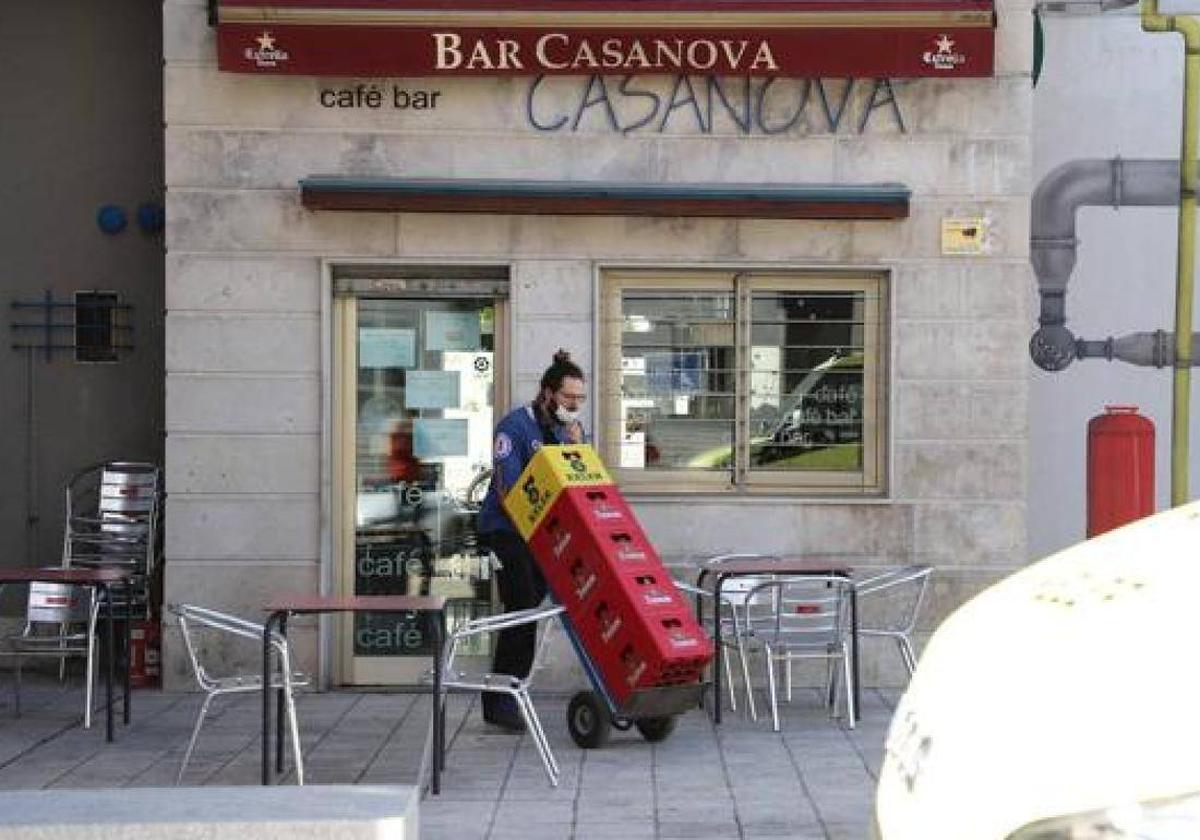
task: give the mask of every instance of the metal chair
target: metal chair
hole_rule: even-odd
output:
[[[529,677],[522,679],[505,674],[488,673],[470,674],[454,671],[454,661],[460,644],[474,637],[528,624],[535,624],[560,615],[566,610],[557,604],[489,616],[465,622],[451,632],[446,647],[442,686],[444,690],[475,691],[488,691],[504,693],[513,697],[528,731],[532,736],[551,786],[557,787],[560,770],[529,694],[530,681],[539,664],[548,637],[544,631],[541,636]]]
[[[871,636],[890,638],[896,643],[909,676],[915,671],[916,658],[911,639],[933,570],[930,565],[910,565],[880,573],[856,582],[860,615],[859,637]],[[875,600],[885,598],[888,602],[876,605]]]
[[[786,668],[796,659],[824,659],[829,665],[828,693],[831,707],[836,716],[836,690],[840,682],[845,701],[849,728],[855,727],[854,688],[850,649],[850,595],[854,584],[845,577],[833,575],[805,575],[801,576],[781,576],[758,584],[746,594],[745,604],[741,612],[741,631],[748,647],[761,647],[766,661],[768,691],[771,703],[773,729],[779,732],[776,662],[783,662]],[[840,661],[841,679],[833,666]]]
[[[202,662],[193,633],[198,628],[216,631],[262,644],[264,629],[263,625],[213,610],[193,605],[170,605],[170,610],[177,618],[181,635],[197,682],[206,695],[200,708],[176,778],[176,785],[181,784],[205,718],[214,699],[222,695],[263,691],[263,677],[259,673],[216,677],[209,674]],[[279,674],[273,675],[271,687],[283,690],[298,784],[304,785],[304,767],[294,697],[294,687],[308,685],[308,679],[302,674],[292,672],[289,646],[285,637],[276,633],[272,640],[280,665]]]
[[[758,720],[744,642],[737,616],[738,609],[744,605],[744,600],[747,590],[742,584],[753,581],[762,582],[755,578],[742,578],[730,582],[737,585],[731,588],[723,588],[720,614],[715,619],[721,622],[722,646],[737,653],[746,693],[748,709],[753,720]],[[731,710],[737,711],[736,691],[729,654],[725,653],[721,657],[725,674],[725,680],[728,687]],[[674,580],[674,584],[682,592],[715,603],[715,596],[713,592],[685,582]]]
[[[86,467],[72,476],[65,489],[66,512],[62,554],[63,567],[122,568],[133,572],[128,591],[117,591],[114,607],[118,614],[135,619],[149,618],[151,599],[150,588],[158,562],[162,499],[161,471],[156,465],[139,462],[112,461]]]
[[[747,707],[752,720],[757,721],[757,711],[742,626],[738,619],[739,611],[744,611],[748,594],[758,585],[774,578],[769,575],[757,576],[738,576],[726,580],[722,587],[721,597],[723,610],[720,617],[722,645],[737,652],[746,693]],[[772,561],[780,559],[778,555],[742,552],[711,555],[700,562],[700,566],[712,573],[717,573],[722,563],[738,560]],[[729,686],[731,710],[737,711],[735,690],[728,656],[722,655],[726,681]],[[713,600],[715,596],[712,591],[676,582],[679,586],[689,593]],[[791,674],[788,670],[788,695],[790,700]]]
[[[96,629],[100,601],[92,587],[58,583],[34,582],[29,584],[25,626],[21,633],[7,637],[7,650],[0,650],[0,655],[15,658],[14,679],[14,712],[18,717],[21,712],[22,662],[27,657],[57,657],[60,661],[60,680],[64,677],[66,660],[72,657],[85,658],[84,728],[90,728],[95,680]]]

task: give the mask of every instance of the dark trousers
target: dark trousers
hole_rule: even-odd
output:
[[[546,595],[547,585],[527,545],[518,534],[507,532],[489,532],[481,536],[481,542],[495,553],[502,567],[496,572],[499,591],[505,612],[537,607]],[[496,639],[492,672],[523,678],[528,676],[535,656],[537,631],[536,624],[528,624],[498,632]],[[494,695],[484,694],[485,701]]]

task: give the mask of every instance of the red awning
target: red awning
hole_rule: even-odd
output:
[[[377,77],[390,76],[425,77],[472,75],[693,75],[849,78],[974,77],[992,75],[995,19],[992,0],[211,0],[217,3],[219,68],[244,73]]]

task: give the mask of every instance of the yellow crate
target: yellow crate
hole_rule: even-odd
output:
[[[561,492],[570,487],[590,486],[613,484],[611,479],[598,455],[589,444],[542,446],[535,454],[503,501],[505,509],[524,539],[528,540]]]

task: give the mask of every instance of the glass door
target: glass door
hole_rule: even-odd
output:
[[[492,612],[495,601],[490,556],[477,545],[476,516],[489,476],[497,387],[497,315],[504,303],[493,297],[432,297],[424,298],[351,298],[338,301],[339,384],[335,385],[335,421],[341,445],[338,494],[341,584],[343,594],[444,595],[449,626]],[[411,683],[428,667],[432,643],[427,615],[378,614],[346,616],[341,632],[341,683],[358,685]],[[466,655],[489,655],[486,638]]]

